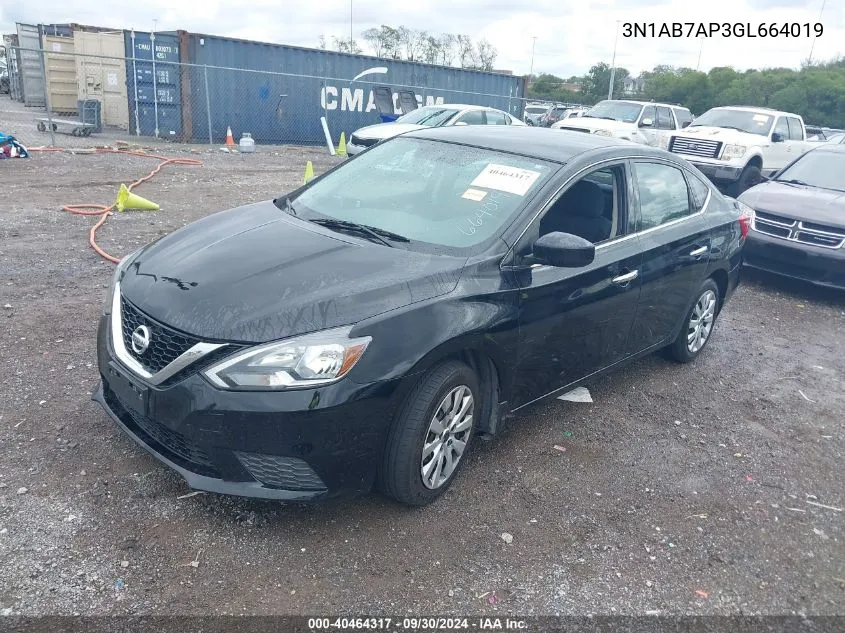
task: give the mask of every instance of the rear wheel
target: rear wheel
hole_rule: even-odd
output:
[[[709,340],[719,312],[719,290],[713,279],[708,279],[702,286],[687,313],[684,324],[675,341],[666,348],[669,357],[681,363],[688,363],[695,359],[703,349]]]
[[[421,506],[432,502],[450,486],[464,460],[464,456],[471,443],[476,425],[476,415],[481,410],[480,389],[476,375],[466,364],[455,361],[448,361],[430,370],[410,393],[391,430],[379,474],[379,487],[384,493],[402,503]]]

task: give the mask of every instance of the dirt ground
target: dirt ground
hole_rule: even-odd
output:
[[[548,401],[520,415],[506,433],[490,442],[477,442],[455,486],[433,507],[410,510],[375,495],[312,506],[285,505],[205,494],[179,498],[190,491],[181,479],[128,439],[89,398],[96,385],[95,328],[113,268],[89,249],[86,235],[94,220],[60,211],[64,203],[112,202],[119,184],[147,174],[155,160],[109,154],[34,153],[32,159],[0,161],[0,588],[0,613],[11,614],[525,614],[842,614],[845,609],[845,504],[843,454],[845,443],[845,295],[750,272],[722,315],[707,351],[694,363],[683,367],[653,356],[590,385],[594,404]],[[309,158],[319,173],[335,161],[321,149],[261,147],[255,155],[230,155],[216,148],[163,146],[155,151],[202,160],[202,167],[170,166],[136,192],[161,204],[161,211],[115,214],[99,233],[104,249],[119,256],[208,213],[277,195],[297,185]],[[25,115],[7,114],[9,97],[0,97],[0,128],[35,146],[44,142]]]

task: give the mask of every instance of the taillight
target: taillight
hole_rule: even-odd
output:
[[[741,235],[742,239],[747,238],[750,228],[751,222],[751,218],[745,215],[741,215],[738,220],[740,227]]]

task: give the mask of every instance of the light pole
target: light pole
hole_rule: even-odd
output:
[[[350,53],[351,51],[353,39],[353,0],[350,0]]]
[[[534,55],[535,51],[537,37],[533,35],[532,40],[532,50],[529,77],[533,76]]]
[[[704,38],[702,38],[696,69],[696,71],[699,71],[701,58],[702,53],[703,49]]]
[[[615,60],[617,48],[619,27],[620,22],[621,21],[617,20],[616,36],[615,38],[611,72],[608,93],[608,100],[612,99],[613,87],[614,89],[615,73],[616,69],[615,64]]]

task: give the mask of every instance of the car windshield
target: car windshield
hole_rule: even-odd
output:
[[[845,153],[812,151],[805,154],[794,163],[776,176],[775,180],[779,182],[790,182],[803,183],[810,186],[839,191],[845,191],[845,183],[843,183],[842,174],[845,174]]]
[[[478,245],[498,234],[559,165],[531,158],[461,145],[421,139],[398,137],[374,147],[315,181],[292,201],[292,213],[305,220],[330,218],[355,223],[408,238],[410,242],[394,244],[400,247],[431,252],[458,252]]]
[[[711,109],[695,119],[689,127],[707,126],[729,128],[748,133],[768,136],[775,117],[762,113],[750,111],[726,109]]]
[[[442,125],[460,111],[456,109],[434,106],[426,106],[412,111],[397,118],[395,122],[402,123],[415,124],[434,127]]]
[[[602,101],[586,112],[583,117],[603,118],[630,123],[636,122],[643,107],[641,104],[631,102],[617,101]]]

